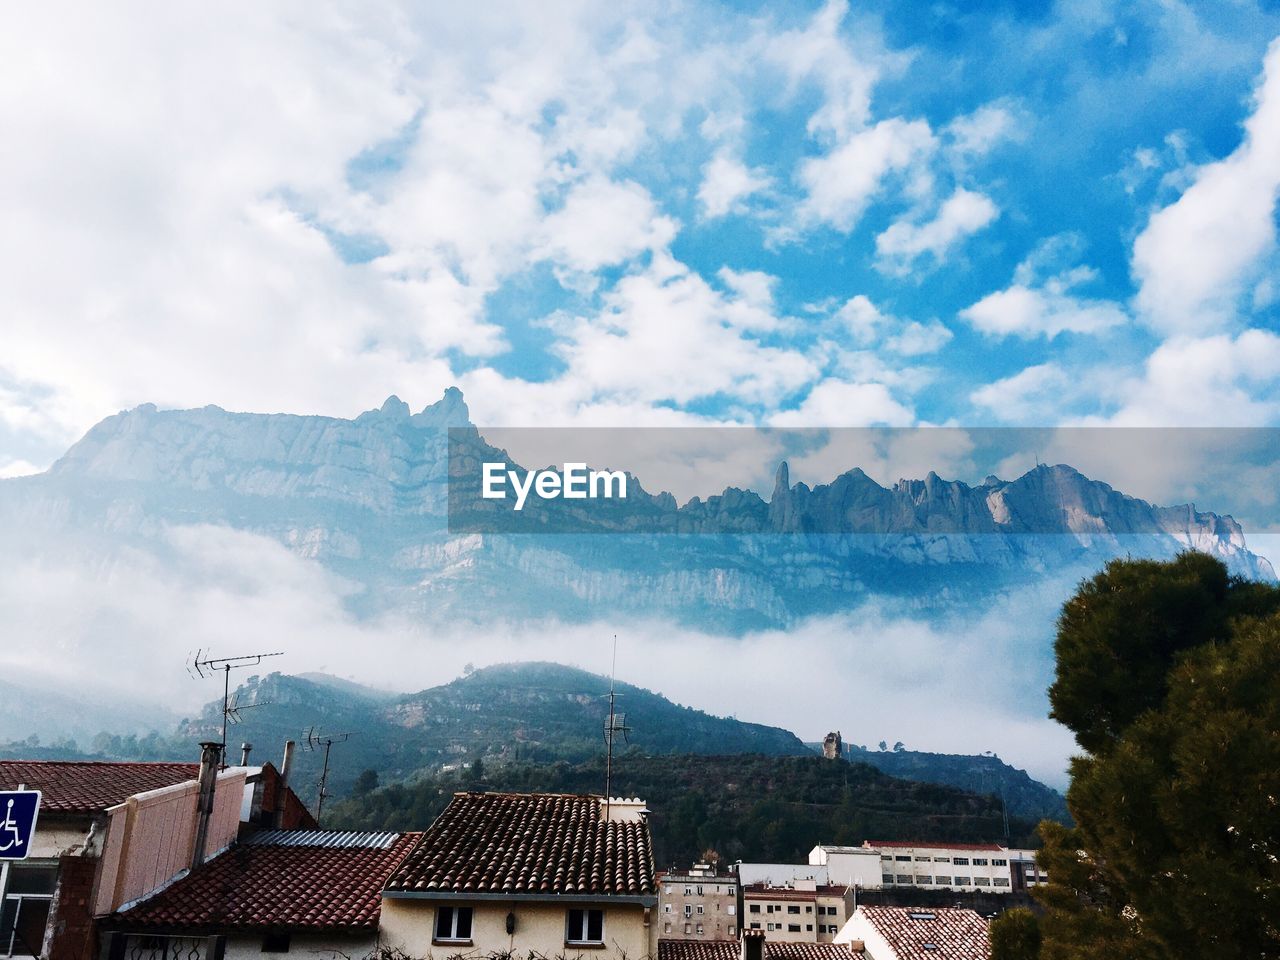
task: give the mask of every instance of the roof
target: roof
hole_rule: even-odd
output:
[[[763,884],[750,884],[743,887],[743,895],[745,899],[782,900],[813,900],[819,897],[843,896],[848,888],[843,886],[826,884],[817,886],[815,890],[808,890],[770,886]]]
[[[961,843],[918,841],[866,841],[866,847],[871,849],[886,848],[933,849],[1002,852],[1007,849],[996,843]]]
[[[421,842],[389,879],[388,892],[492,894],[536,896],[651,896],[656,893],[649,826],[642,816],[603,822],[602,797],[583,795],[494,793],[458,793],[425,833]]]
[[[126,800],[130,796],[196,779],[200,768],[197,763],[0,760],[0,789],[12,790],[21,785],[42,791],[41,812],[84,814],[99,813]]]
[[[417,833],[397,834],[389,845],[385,834],[320,831],[300,831],[310,842],[281,841],[280,832],[272,831],[234,845],[173,884],[110,918],[109,925],[122,929],[182,930],[191,932],[241,930],[359,931],[376,929],[379,919],[382,888],[387,878],[422,835]]]
[[[988,922],[973,910],[964,908],[927,908],[872,906],[862,906],[857,910],[887,942],[900,960],[987,960],[992,955]]]
[[[740,945],[738,941],[703,941],[658,939],[658,960],[740,960]],[[764,945],[764,960],[853,960],[854,955],[847,944],[804,942],[774,942],[766,939]]]
[[[314,829],[268,830],[251,835],[244,842],[249,845],[288,846],[384,849],[391,847],[400,837],[400,833],[390,832],[356,831],[334,831]]]

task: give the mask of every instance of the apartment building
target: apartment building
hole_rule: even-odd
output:
[[[937,844],[890,841],[867,841],[863,846],[879,854],[882,887],[887,888],[912,888],[990,893],[1007,893],[1021,891],[1048,881],[1047,876],[1036,865],[1034,851],[1006,847],[996,844]]]
[[[659,875],[660,936],[672,940],[735,940],[739,935],[740,919],[737,914],[738,904],[738,879],[735,875],[722,873],[712,864],[696,863],[688,871],[672,871]]]
[[[854,887],[858,889],[877,889],[882,886],[883,874],[878,851],[864,846],[849,846],[821,844],[814,847],[809,856],[809,865],[825,869],[828,883]]]
[[[851,887],[818,883],[813,880],[798,879],[786,886],[773,886],[761,883],[743,885],[743,930],[761,932],[771,942],[792,942],[831,943],[854,909],[854,892]]]

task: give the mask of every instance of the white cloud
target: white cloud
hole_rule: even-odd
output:
[[[883,313],[867,296],[859,294],[846,301],[834,314],[834,319],[851,337],[856,345],[863,347],[878,345],[889,352],[904,356],[914,356],[935,352],[952,339],[952,332],[936,318],[927,323],[906,320]]]
[[[1038,421],[1053,422],[1060,418],[1063,411],[1063,396],[1076,381],[1059,363],[1050,362],[1029,367],[1011,376],[980,387],[969,396],[975,406],[988,411],[1004,422],[1023,423]]]
[[[1120,385],[1121,406],[1112,416],[1088,420],[1122,426],[1264,426],[1280,420],[1280,336],[1270,331],[1251,329],[1236,336],[1222,335],[1201,338],[1175,337],[1159,346],[1147,360],[1143,372]]]
[[[1275,225],[1276,196],[1280,186],[1280,43],[1278,39],[1269,47],[1253,113],[1245,123],[1245,139],[1230,156],[1197,169],[1193,184],[1172,204],[1154,214],[1134,243],[1132,269],[1140,288],[1135,301],[1140,314],[1156,330],[1190,334],[1220,327],[1234,317],[1238,299],[1247,292],[1276,248]]]
[[[853,230],[867,206],[881,190],[890,174],[902,173],[928,155],[935,147],[935,140],[927,122],[890,118],[852,136],[825,155],[807,159],[799,166],[798,179],[807,194],[798,211],[802,223],[825,223],[845,232]]]
[[[910,426],[915,420],[913,411],[895,399],[887,386],[881,382],[859,383],[828,379],[816,385],[797,409],[773,414],[769,419],[770,425],[784,427],[854,427],[878,425],[897,426]]]
[[[704,167],[702,173],[703,178],[697,196],[704,218],[711,219],[746,210],[745,199],[769,187],[771,180],[762,170],[748,168],[739,160],[720,150]]]
[[[958,187],[955,192],[943,203],[932,220],[922,223],[916,223],[905,219],[897,221],[876,237],[876,246],[879,268],[889,273],[908,274],[919,257],[929,254],[940,263],[949,250],[964,239],[992,223],[1000,213],[996,205],[988,196]]]
[[[545,220],[542,227],[546,239],[538,252],[571,270],[589,272],[628,260],[643,252],[664,249],[675,236],[677,225],[672,219],[661,215],[649,192],[634,182],[617,183],[597,176],[575,185],[570,191],[562,206]]]
[[[916,321],[908,322],[895,334],[887,338],[884,345],[889,351],[904,356],[917,356],[936,352],[948,343],[953,337],[952,332],[938,320],[933,320],[926,324]]]
[[[951,155],[963,163],[985,155],[1003,142],[1020,139],[1021,131],[1013,111],[1008,105],[997,103],[984,105],[972,113],[960,116],[949,122],[943,131]]]
[[[1083,240],[1075,234],[1062,234],[1045,239],[1016,269],[1011,287],[990,294],[958,314],[980,332],[997,337],[1015,336],[1025,339],[1043,337],[1051,339],[1061,333],[1095,334],[1128,322],[1128,316],[1120,306],[1109,300],[1096,299],[1081,295],[1077,289],[1096,280],[1098,274],[1090,267],[1069,265],[1080,255]]]

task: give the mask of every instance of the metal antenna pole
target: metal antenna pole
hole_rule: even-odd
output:
[[[610,681],[609,700],[609,715],[605,725],[606,755],[605,812],[607,823],[611,808],[611,787],[613,751],[617,734],[621,733],[625,739],[629,729],[625,723],[625,715],[616,713],[616,699],[619,695],[616,691],[616,667],[617,637],[615,633],[613,647],[613,658]]]
[[[209,657],[204,650],[197,650],[190,658],[187,669],[189,674],[202,679],[219,671],[224,673],[224,693],[222,713],[220,748],[221,754],[221,766],[226,767],[226,750],[228,717],[238,709],[230,705],[230,670],[251,667],[260,664],[265,658],[283,655],[283,652],[260,653],[220,658]]]
[[[306,741],[309,749],[314,750],[318,747],[323,747],[324,755],[322,771],[318,785],[316,820],[319,827],[324,801],[328,795],[327,790],[327,778],[329,769],[330,753],[331,747],[336,743],[344,742],[350,737],[351,733],[321,736],[312,728],[307,732]]]

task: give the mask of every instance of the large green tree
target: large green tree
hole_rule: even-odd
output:
[[[1042,861],[1052,882],[1037,894],[1048,911],[1040,923],[1045,960],[1105,956],[1142,960],[1175,956],[1189,949],[1212,958],[1280,958],[1280,589],[1232,578],[1217,559],[1189,553],[1172,562],[1118,561],[1083,586],[1065,606],[1057,628],[1057,677],[1050,694],[1055,716],[1073,730],[1086,753],[1073,760],[1068,802],[1077,827],[1042,824]]]

